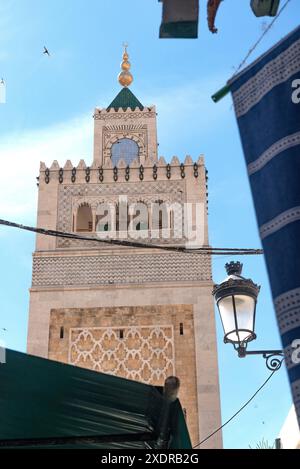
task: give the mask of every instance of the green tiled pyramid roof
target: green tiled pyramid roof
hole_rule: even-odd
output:
[[[114,108],[115,110],[121,108],[125,109],[130,107],[133,111],[137,106],[140,110],[144,110],[144,107],[131,91],[127,87],[123,87],[122,89],[107,108],[108,109]]]

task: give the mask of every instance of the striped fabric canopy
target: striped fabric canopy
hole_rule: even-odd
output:
[[[300,423],[300,27],[298,27],[270,50],[227,83],[231,90],[250,182],[261,239],[263,245],[279,328],[285,353],[290,382],[299,423]]]

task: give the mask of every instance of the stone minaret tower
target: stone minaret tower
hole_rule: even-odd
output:
[[[43,162],[40,167],[37,226],[64,232],[71,232],[95,239],[91,241],[37,235],[33,266],[28,336],[28,353],[161,386],[167,376],[175,374],[181,379],[180,400],[186,411],[186,417],[193,443],[197,443],[220,425],[220,410],[216,338],[212,294],[211,261],[210,256],[151,248],[110,245],[97,241],[100,236],[108,236],[113,231],[114,237],[163,246],[195,245],[194,241],[186,240],[184,228],[189,224],[194,229],[197,221],[194,208],[186,214],[182,207],[198,205],[202,214],[200,230],[202,234],[201,244],[208,246],[206,204],[206,174],[203,156],[195,164],[188,155],[182,163],[174,156],[169,164],[157,155],[156,111],[154,106],[144,106],[128,88],[132,81],[127,51],[125,47],[119,80],[122,89],[107,108],[94,110],[94,158],[91,164],[82,160],[75,166],[68,160],[62,168],[55,160],[49,169]],[[221,448],[221,436],[219,432],[202,447]],[[110,220],[103,208],[108,206],[115,209]],[[145,210],[135,208],[142,204]]]

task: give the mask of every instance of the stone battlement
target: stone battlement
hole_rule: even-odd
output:
[[[156,117],[156,110],[155,106],[149,106],[142,109],[138,107],[134,109],[129,107],[125,108],[117,108],[119,109],[111,108],[95,108],[93,118],[96,120],[100,120],[108,118],[108,119],[112,118],[117,115],[120,115],[117,117],[121,118],[126,115],[133,119],[136,119],[142,117]]]
[[[198,178],[199,174],[203,175],[205,169],[204,164],[204,157],[201,155],[195,163],[190,156],[187,156],[182,164],[175,155],[170,163],[166,163],[164,158],[160,157],[158,161],[147,159],[145,165],[140,164],[137,159],[127,165],[122,158],[114,168],[111,160],[107,160],[103,167],[93,163],[89,167],[84,160],[80,160],[77,166],[74,166],[69,159],[62,168],[55,159],[49,168],[43,162],[40,163],[40,171],[39,184],[45,182],[47,185],[51,181],[55,181],[61,183],[73,183],[77,182],[94,183],[126,181],[158,180],[181,179],[188,177]]]

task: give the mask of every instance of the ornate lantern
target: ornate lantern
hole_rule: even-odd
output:
[[[267,367],[271,370],[276,370],[280,368],[283,359],[273,358],[278,356],[283,357],[283,350],[268,350],[248,351],[247,348],[248,343],[256,338],[255,329],[255,319],[257,299],[260,290],[260,286],[256,285],[251,279],[244,278],[241,274],[243,265],[239,262],[230,262],[225,265],[228,276],[223,282],[215,286],[212,293],[215,299],[220,315],[224,332],[224,343],[232,343],[240,358],[249,355],[261,355],[265,358]]]
[[[228,343],[237,344],[240,348],[257,337],[254,331],[255,323],[256,302],[260,287],[254,283],[251,279],[246,279],[241,276],[242,266],[241,262],[231,262],[225,265],[228,276],[220,285],[215,286],[213,293],[220,315],[224,331],[224,342]]]

